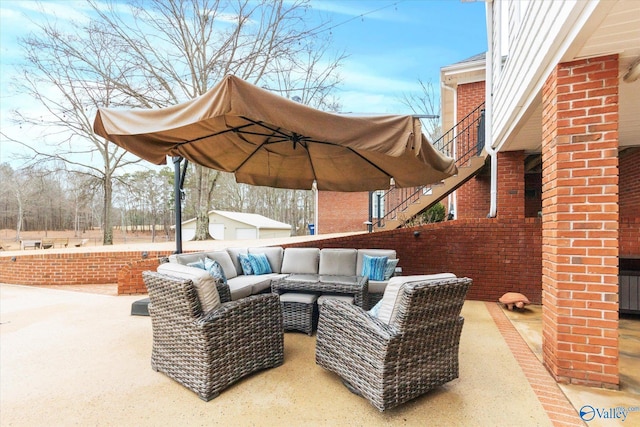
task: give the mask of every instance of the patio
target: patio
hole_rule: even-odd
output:
[[[496,304],[467,300],[462,313],[466,319],[461,341],[460,360],[460,378],[399,408],[381,414],[362,399],[348,392],[337,377],[316,366],[314,359],[315,338],[299,333],[285,333],[285,364],[244,379],[210,402],[204,403],[192,392],[150,368],[151,329],[149,317],[129,316],[131,304],[141,296],[113,296],[113,286],[90,287],[95,293],[1,284],[1,405],[1,425],[129,425],[191,425],[209,423],[221,425],[378,425],[382,423],[414,425],[584,425],[561,390],[570,397],[577,408],[587,404],[600,407],[619,406],[640,406],[638,389],[624,389],[620,392],[557,386]],[[629,353],[637,354],[637,331],[634,346]],[[603,420],[602,425],[615,425],[613,420]],[[588,425],[599,425],[595,419]]]

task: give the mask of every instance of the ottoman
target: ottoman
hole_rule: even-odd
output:
[[[326,300],[331,299],[339,300],[344,301],[350,304],[354,303],[354,296],[338,295],[324,294],[319,297],[318,298],[317,302],[318,306],[321,306]]]
[[[280,294],[280,300],[282,308],[283,318],[283,324],[284,330],[295,330],[304,332],[311,336],[313,333],[315,325],[317,321],[317,314],[316,301],[319,296],[311,294],[292,292]]]

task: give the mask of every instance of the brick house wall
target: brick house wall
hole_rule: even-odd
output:
[[[620,220],[619,229],[620,249],[620,256],[640,256],[640,148],[631,148],[620,152],[619,161],[620,178],[619,183],[619,198]]]
[[[320,234],[325,234],[343,232],[367,231],[364,222],[368,221],[369,215],[369,192],[340,192],[318,191],[318,230]]]
[[[456,219],[485,218],[489,211],[490,201],[490,177],[488,173],[481,173],[466,183],[456,191],[457,206]],[[456,109],[457,119],[460,120],[469,114],[485,100],[485,81],[463,84],[457,86],[457,107]],[[460,154],[468,152],[470,143],[474,143],[477,141],[468,141],[464,133],[459,131],[457,142],[457,152]]]
[[[615,388],[619,385],[618,356],[618,173],[618,56],[614,55],[558,64],[543,86],[543,139],[542,143],[543,177],[542,223],[543,245],[542,249],[543,321],[543,354],[545,365],[558,382]]]

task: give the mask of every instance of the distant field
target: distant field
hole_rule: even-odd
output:
[[[27,240],[58,239],[68,239],[69,247],[86,240],[85,246],[102,246],[102,230],[88,230],[76,236],[73,230],[67,231],[24,231],[20,233],[20,240]],[[114,244],[137,243],[148,243],[152,242],[151,231],[139,232],[124,232],[120,230],[114,230]],[[16,240],[16,230],[2,229],[0,232],[0,243],[5,250],[20,250],[20,242]],[[155,242],[167,242],[166,236],[161,232],[157,232]]]

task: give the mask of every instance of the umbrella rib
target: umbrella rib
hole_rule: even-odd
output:
[[[283,132],[278,128],[274,128],[260,121],[257,121],[244,116],[242,118],[258,126],[260,126],[273,132],[272,137],[275,134],[280,134],[284,138],[292,140],[293,137]],[[350,147],[342,146],[363,160],[368,164],[391,179],[392,175],[376,164],[372,162],[355,150]],[[298,142],[308,151],[306,144],[302,144],[302,142],[309,142],[330,145],[339,145],[327,141],[317,140],[304,136],[299,135]],[[309,156],[314,177],[316,176],[315,172],[315,168],[313,164],[313,159]],[[262,144],[269,144],[283,141],[266,141]],[[242,163],[244,164],[257,150],[257,149]],[[270,135],[263,135],[268,137]]]
[[[230,132],[236,132],[240,131],[244,128],[250,126],[252,126],[252,124],[247,124],[239,126],[238,126],[203,136],[189,140],[176,143],[176,146],[179,146],[202,140],[220,135]]]

